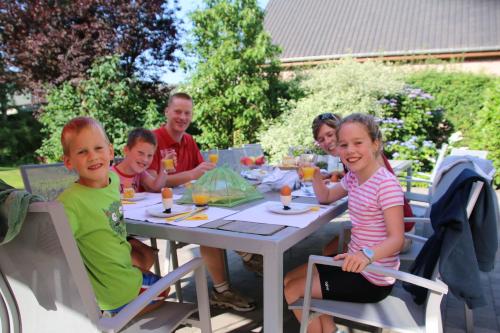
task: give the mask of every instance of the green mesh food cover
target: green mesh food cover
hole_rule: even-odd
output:
[[[209,196],[209,205],[216,206],[231,207],[254,200],[263,198],[263,195],[255,189],[255,187],[250,184],[233,170],[227,167],[219,167],[207,172],[192,185],[191,188],[186,189],[182,197],[177,201],[180,203],[193,203],[192,198],[192,190],[202,188],[203,192],[207,192]]]

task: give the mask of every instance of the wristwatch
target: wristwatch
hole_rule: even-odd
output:
[[[369,263],[370,265],[373,261],[374,257],[374,251],[372,249],[365,247],[360,251],[369,259]]]

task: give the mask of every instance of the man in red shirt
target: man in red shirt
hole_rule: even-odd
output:
[[[177,163],[175,167],[175,172],[169,174],[167,181],[166,186],[173,187],[195,180],[202,176],[205,172],[214,168],[215,164],[204,161],[199,149],[192,136],[186,133],[192,119],[192,113],[193,103],[191,98],[188,94],[182,93],[176,93],[170,97],[168,105],[164,110],[167,121],[165,125],[153,131],[157,139],[157,148],[151,164],[149,172],[157,174],[160,170],[160,163],[162,159],[161,151],[172,149],[176,152]]]
[[[215,168],[215,163],[205,162],[195,141],[186,131],[192,120],[193,100],[187,93],[176,93],[171,96],[164,112],[167,120],[165,125],[153,131],[157,139],[157,148],[149,172],[155,176],[160,170],[160,165],[162,158],[161,150],[174,149],[177,161],[174,172],[168,175],[166,186],[174,187],[199,178],[207,171]],[[231,288],[225,275],[223,255],[223,250],[204,246],[200,246],[200,252],[212,279],[214,287],[210,300],[211,304],[226,307],[230,307],[237,311],[250,311],[255,308],[254,301]],[[244,253],[248,256],[253,255]]]

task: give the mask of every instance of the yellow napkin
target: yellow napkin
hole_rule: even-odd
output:
[[[309,209],[312,211],[319,211],[320,210],[320,206],[313,206]]]
[[[186,220],[208,220],[208,215],[203,213],[199,214],[196,214],[185,219]],[[187,212],[185,213],[176,215],[171,217],[165,218],[166,221],[172,221],[182,217],[186,215],[191,213],[192,212]]]
[[[135,204],[135,202],[124,200],[122,200],[121,203],[125,205],[128,204]]]

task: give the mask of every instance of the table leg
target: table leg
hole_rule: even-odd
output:
[[[264,332],[268,332],[283,333],[283,253],[279,253],[276,249],[269,253],[265,253],[263,257],[264,261],[264,269],[263,273],[264,285]]]

